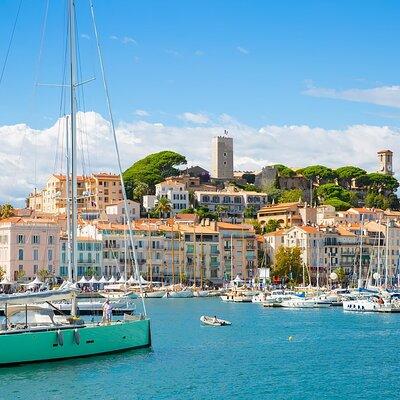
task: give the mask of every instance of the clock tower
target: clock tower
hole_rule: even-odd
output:
[[[378,172],[383,174],[390,175],[394,175],[393,168],[393,162],[392,164],[393,157],[393,152],[390,150],[381,150],[383,151],[378,151],[378,160],[379,168]]]

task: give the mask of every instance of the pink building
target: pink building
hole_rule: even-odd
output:
[[[7,278],[11,280],[16,280],[23,275],[23,280],[32,280],[37,274],[39,270],[44,269],[53,275],[58,271],[59,255],[60,226],[55,222],[48,219],[38,219],[18,217],[11,217],[6,219],[0,220],[0,267],[5,270]]]

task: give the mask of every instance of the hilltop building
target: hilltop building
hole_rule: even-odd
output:
[[[379,168],[378,172],[383,174],[390,175],[394,175],[393,168],[393,152],[390,150],[380,150],[382,151],[378,151],[377,156],[378,154],[378,160]]]
[[[233,138],[226,135],[229,133],[225,130],[225,136],[217,136],[212,139],[211,172],[211,178],[222,180],[229,180],[233,179]]]

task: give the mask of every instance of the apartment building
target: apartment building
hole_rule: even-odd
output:
[[[40,270],[45,270],[54,275],[57,273],[59,262],[59,247],[60,229],[57,223],[48,219],[38,219],[15,217],[0,220],[0,267],[4,269],[6,277],[12,281],[29,281],[35,278]]]
[[[93,210],[97,210],[104,211],[106,206],[123,200],[121,185],[119,175],[108,173],[100,173],[87,176],[77,176],[77,196],[78,210],[82,211]],[[66,176],[61,174],[54,174],[49,177],[43,190],[30,194],[28,198],[28,207],[33,210],[39,211],[50,214],[62,214],[66,212],[67,186]]]

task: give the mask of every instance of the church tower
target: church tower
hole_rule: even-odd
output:
[[[393,152],[390,150],[381,150],[383,151],[378,151],[378,158],[379,168],[378,172],[384,174],[388,175],[392,175],[394,174],[393,170],[393,166],[392,162],[393,158]]]
[[[233,138],[228,136],[228,133],[225,129],[224,136],[217,136],[212,139],[212,146],[211,169],[211,177],[217,179],[228,180],[233,178]]]

